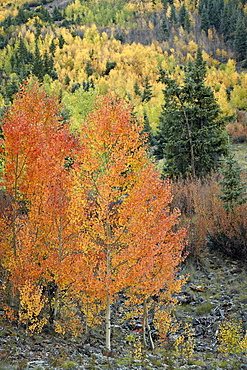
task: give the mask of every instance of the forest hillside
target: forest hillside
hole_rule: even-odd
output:
[[[247,127],[247,0],[17,0],[13,2],[2,0],[0,4],[0,317],[0,369],[156,369],[246,369],[247,337],[246,279],[247,233],[246,153]]]

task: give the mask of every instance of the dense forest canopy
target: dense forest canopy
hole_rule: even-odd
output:
[[[63,98],[68,94],[73,94],[78,88],[88,91],[96,90],[98,95],[110,89],[132,103],[140,117],[147,115],[154,130],[156,126],[162,101],[161,84],[157,82],[159,67],[182,78],[183,72],[180,67],[185,64],[190,57],[194,58],[197,47],[201,47],[208,67],[207,82],[213,89],[223,112],[228,115],[246,107],[245,65],[247,41],[246,28],[246,3],[242,1],[205,0],[195,1],[144,1],[136,2],[117,0],[112,7],[112,1],[76,1],[70,1],[66,7],[59,7],[59,2],[37,1],[2,2],[0,17],[0,59],[1,73],[0,100],[2,109],[12,101],[13,94],[17,91],[22,81],[33,73],[50,88],[61,92]],[[143,98],[147,77],[152,91],[150,98]]]

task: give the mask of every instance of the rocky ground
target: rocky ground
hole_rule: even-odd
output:
[[[49,11],[54,11],[52,10],[56,7],[60,9],[64,9],[67,5],[73,1],[74,0],[55,0],[53,1],[48,3],[44,5],[44,9],[45,8]]]
[[[190,277],[179,299],[180,303],[176,311],[176,316],[178,320],[191,323],[194,331],[195,346],[193,355],[189,359],[183,354],[176,357],[172,346],[158,346],[154,352],[148,351],[143,353],[136,342],[126,343],[127,332],[125,328],[120,328],[122,334],[117,340],[113,341],[112,352],[106,352],[104,348],[104,337],[94,331],[89,339],[81,338],[67,340],[49,334],[35,335],[31,338],[25,335],[25,333],[12,326],[6,326],[5,321],[0,322],[0,369],[13,370],[33,369],[37,370],[50,369],[76,369],[81,370],[92,369],[101,370],[106,369],[121,370],[136,369],[151,370],[162,369],[185,370],[193,369],[216,370],[225,369],[232,370],[236,369],[247,370],[247,357],[243,354],[230,354],[226,356],[218,352],[217,334],[220,323],[224,320],[233,317],[242,322],[243,327],[247,328],[247,265],[242,263],[229,260],[224,257],[208,254],[199,261],[188,261],[183,268],[183,273],[189,273]]]

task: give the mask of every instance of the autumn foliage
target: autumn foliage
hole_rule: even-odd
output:
[[[220,185],[223,180],[222,174],[218,173],[213,173],[202,179],[190,179],[178,181],[173,183],[173,190],[174,196],[173,201],[173,205],[181,208],[181,221],[188,230],[188,251],[193,255],[197,257],[201,257],[207,245],[212,250],[222,253],[236,259],[245,259],[247,254],[246,236],[247,230],[246,213],[247,205],[244,198],[234,204],[232,208],[227,207],[223,200],[223,195],[221,185]],[[243,172],[240,179],[246,184],[246,176]]]
[[[172,293],[178,292],[184,280],[177,279],[177,272],[185,242],[185,230],[177,228],[180,213],[177,209],[169,210],[172,199],[170,183],[161,180],[147,153],[146,140],[142,126],[133,116],[132,108],[119,98],[109,95],[99,99],[93,111],[82,124],[76,137],[71,135],[60,115],[60,108],[57,98],[49,96],[37,82],[32,80],[16,95],[13,105],[7,112],[3,127],[4,140],[2,140],[4,164],[2,187],[12,200],[12,213],[8,224],[1,218],[1,264],[5,270],[11,291],[20,301],[19,322],[25,324],[29,331],[39,330],[51,320],[59,332],[63,333],[63,316],[67,304],[76,315],[77,305],[84,314],[86,327],[91,324],[92,313],[99,306],[105,310],[106,334],[106,346],[110,349],[110,335],[111,331],[110,310],[111,305],[121,291],[135,305],[146,301],[152,295],[158,296],[162,288],[166,287],[166,301],[172,300]],[[47,290],[50,286],[54,287],[52,298]],[[35,299],[30,304],[30,297],[36,290]],[[78,320],[71,320],[71,325],[78,326]]]

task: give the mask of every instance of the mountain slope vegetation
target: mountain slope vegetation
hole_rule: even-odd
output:
[[[0,182],[0,268],[2,284],[0,296],[4,322],[10,323],[30,336],[46,332],[66,338],[79,337],[88,345],[92,333],[101,352],[111,357],[117,345],[132,344],[134,349],[126,363],[146,360],[147,351],[163,348],[165,343],[171,346],[175,365],[189,364],[196,347],[196,322],[191,314],[188,320],[175,311],[176,304],[188,298],[205,313],[211,314],[205,320],[213,320],[213,328],[221,334],[209,337],[217,341],[215,356],[244,355],[247,347],[245,312],[220,313],[216,321],[209,294],[203,303],[194,299],[193,291],[202,292],[199,282],[185,298],[180,291],[187,282],[182,270],[191,257],[197,269],[203,269],[215,252],[237,261],[247,259],[247,225],[246,168],[243,160],[239,166],[232,156],[232,144],[247,142],[247,0],[54,0],[21,0],[13,2],[0,0],[0,117],[1,121]],[[161,361],[169,366],[167,354],[153,360]],[[115,326],[114,315],[120,319]]]

